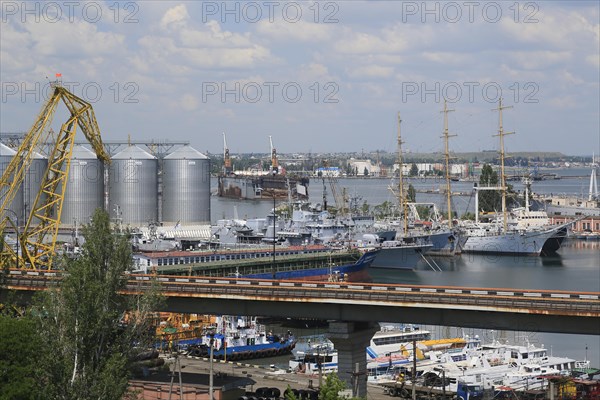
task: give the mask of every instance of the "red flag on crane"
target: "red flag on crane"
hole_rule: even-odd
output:
[[[59,78],[57,77],[62,77],[62,74],[61,73],[57,73],[56,72],[55,77]]]

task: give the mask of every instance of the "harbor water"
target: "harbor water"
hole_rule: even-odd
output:
[[[441,271],[435,270],[424,262],[413,271],[381,269],[371,269],[370,274],[375,282],[427,285],[493,287],[528,289],[546,289],[600,292],[600,242],[569,239],[564,242],[557,255],[547,257],[482,255],[465,254],[451,258],[434,258]],[[555,355],[566,356],[579,360],[590,359],[592,366],[600,367],[600,336],[556,334],[537,332],[535,326],[523,326],[512,332],[492,332],[485,330],[461,330],[457,328],[442,327],[430,328],[438,336],[453,336],[465,334],[479,334],[485,341],[501,335],[513,343],[531,343],[544,346]],[[239,218],[261,218],[271,211],[273,203],[269,201],[238,201],[211,196],[212,219],[233,218],[235,207]],[[349,196],[358,196],[372,206],[388,201],[395,201],[388,188],[390,179],[338,179],[338,186],[346,188]],[[581,170],[576,172],[568,170],[559,172],[562,176],[575,175],[580,177],[534,182],[533,192],[581,195],[590,179],[583,176],[590,171]],[[314,178],[310,185],[311,202],[321,203],[324,183]],[[432,189],[435,185],[440,186],[444,182],[431,179],[418,179],[411,182],[418,189]],[[458,196],[452,200],[460,215],[465,212],[460,205],[473,207],[475,201],[465,196]],[[444,196],[433,193],[417,193],[417,201],[432,201],[442,205]],[[459,182],[452,185],[454,192],[469,192],[472,187],[472,182]],[[308,335],[326,332],[317,328],[293,333]],[[515,190],[522,190],[522,186],[514,181]]]

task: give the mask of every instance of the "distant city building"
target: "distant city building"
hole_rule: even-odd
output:
[[[324,176],[335,177],[339,177],[343,174],[342,173],[339,167],[320,167],[315,170],[315,176]]]
[[[355,172],[356,175],[360,176],[365,175],[365,170],[368,176],[380,176],[381,170],[379,166],[373,164],[371,160],[359,160],[351,159],[348,163],[351,170]]]
[[[436,171],[444,171],[444,164],[440,163],[414,163],[418,170],[418,175],[423,175],[432,173]],[[469,168],[467,164],[450,164],[450,174],[453,175],[467,176]],[[413,165],[413,163],[404,163],[403,165],[402,172],[404,176],[409,176]],[[395,175],[398,170],[398,164],[394,164],[392,169]]]

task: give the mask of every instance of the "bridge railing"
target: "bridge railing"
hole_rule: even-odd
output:
[[[130,275],[124,293],[132,294],[147,291],[155,278],[160,285],[161,292],[170,297],[224,297],[254,298],[265,301],[343,303],[389,306],[404,306],[428,308],[461,308],[478,307],[499,311],[510,309],[511,312],[542,312],[547,314],[562,315],[600,316],[600,292],[574,292],[551,290],[530,290],[499,288],[479,288],[438,286],[419,286],[373,283],[315,282],[259,280],[239,278],[212,278],[172,276]],[[60,278],[60,272],[37,272],[18,270],[10,270],[7,281],[9,288],[24,290],[43,290],[57,283]]]

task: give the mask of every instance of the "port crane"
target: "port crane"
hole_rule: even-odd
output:
[[[224,151],[223,155],[224,159],[224,162],[223,171],[225,175],[230,174],[232,171],[232,166],[230,157],[230,153],[229,149],[227,145],[225,132],[223,132]]]
[[[269,136],[270,145],[271,153],[271,173],[276,174],[280,173],[279,164],[276,150],[273,145],[272,136]]]
[[[50,141],[52,142],[48,156],[48,166],[43,176],[40,188],[30,212],[26,219],[22,233],[6,216],[0,220],[0,232],[4,232],[10,224],[17,234],[17,243],[16,250],[5,243],[0,254],[0,268],[16,265],[22,268],[39,270],[52,268],[52,264],[70,165],[77,127],[78,125],[100,160],[110,164],[110,159],[104,148],[100,135],[100,131],[91,104],[71,93],[58,80],[51,83],[52,94],[44,104],[31,129],[27,132],[3,174],[0,180],[0,201],[3,212],[9,207],[23,182],[27,171],[35,155],[35,149]],[[70,114],[66,122],[62,124],[60,130],[55,136],[49,128],[60,102],[64,103]]]

